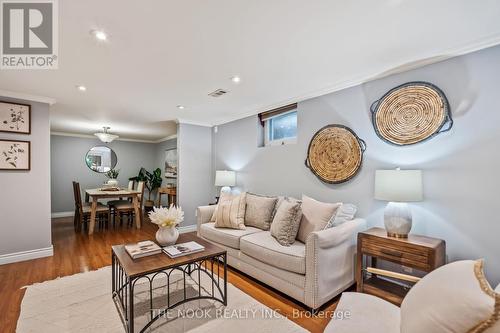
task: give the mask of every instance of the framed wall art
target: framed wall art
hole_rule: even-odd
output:
[[[165,161],[165,177],[168,178],[177,178],[177,149],[175,148],[173,149],[166,150]]]
[[[30,105],[14,103],[0,101],[0,132],[5,132],[23,134],[31,134],[31,109]]]
[[[0,170],[10,170],[29,171],[31,167],[31,152],[30,150],[31,146],[29,141],[9,140],[0,140]]]

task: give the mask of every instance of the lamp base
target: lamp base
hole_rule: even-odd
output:
[[[229,186],[225,186],[221,188],[220,192],[221,194],[224,193],[231,193],[231,188]]]
[[[389,202],[386,207],[384,211],[384,222],[385,228],[389,237],[402,238],[407,238],[412,226],[412,218],[411,211],[407,203],[393,202]]]

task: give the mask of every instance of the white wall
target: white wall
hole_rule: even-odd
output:
[[[486,270],[491,282],[500,283],[500,269],[498,258],[500,251],[500,219],[497,208],[500,197],[500,178],[497,171],[500,167],[500,46],[370,82],[366,84],[302,102],[298,106],[298,139],[295,145],[257,148],[258,126],[256,117],[250,117],[219,126],[214,138],[216,169],[232,169],[238,171],[238,185],[242,189],[265,194],[286,194],[299,197],[303,193],[321,200],[352,202],[359,206],[359,215],[367,218],[370,226],[382,226],[384,203],[373,200],[374,173],[376,169],[397,167],[422,169],[424,174],[424,202],[411,204],[414,216],[413,233],[423,234],[444,239],[447,243],[447,251],[450,260],[469,258],[486,258]],[[377,137],[371,123],[369,105],[390,89],[400,84],[416,80],[430,81],[442,89],[449,99],[455,123],[452,131],[438,136],[430,141],[410,147],[396,147],[385,143]],[[328,185],[318,180],[304,165],[309,142],[314,133],[322,127],[333,123],[347,125],[366,141],[368,147],[365,155],[361,172],[350,182],[340,185]]]
[[[185,220],[182,226],[196,225],[195,211],[198,206],[207,205],[213,201],[214,177],[212,158],[212,129],[208,127],[199,126],[187,124],[179,124],[177,133],[178,161],[179,165],[178,176],[177,199],[179,204],[185,212]]]
[[[48,255],[52,255],[50,207],[50,138],[49,115],[49,105],[22,100],[17,100],[1,97],[0,100],[5,101],[17,102],[31,105],[31,135],[22,135],[0,132],[0,139],[24,140],[31,141],[31,171],[0,171],[0,264],[8,262]]]

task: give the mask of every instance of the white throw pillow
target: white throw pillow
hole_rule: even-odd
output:
[[[338,208],[336,214],[332,216],[332,217],[327,224],[324,229],[328,229],[329,228],[338,226],[344,223],[353,219],[357,211],[357,207],[353,204],[347,203],[343,203],[339,209]]]
[[[309,234],[315,231],[323,230],[329,221],[341,205],[341,203],[326,203],[318,201],[303,194],[302,199],[302,217],[299,230],[297,236],[297,240],[305,243]]]
[[[441,267],[428,274],[413,287],[405,297],[401,306],[401,333],[419,333],[423,332],[430,333],[453,332],[473,333],[486,332],[491,333],[500,331],[500,326],[498,322],[500,295],[493,290],[484,277],[482,260],[466,260],[451,263]],[[495,314],[495,302],[497,302],[497,306]]]
[[[216,221],[217,211],[220,204],[226,201],[229,201],[233,199],[236,195],[234,195],[230,192],[222,192],[220,196],[217,204],[210,220],[210,222],[214,222]]]
[[[246,193],[243,193],[229,200],[224,201],[218,205],[217,214],[216,216],[215,227],[236,229],[245,230],[244,219],[245,215],[246,201]]]

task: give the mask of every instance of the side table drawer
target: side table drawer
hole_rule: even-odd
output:
[[[402,248],[400,247],[396,248],[384,242],[378,242],[374,241],[366,242],[363,241],[362,246],[362,252],[367,255],[383,259],[403,265],[412,267],[426,271],[430,270],[429,254],[427,249],[422,249]]]

